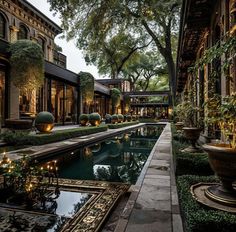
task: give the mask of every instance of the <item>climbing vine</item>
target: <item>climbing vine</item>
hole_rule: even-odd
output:
[[[87,72],[81,72],[77,75],[79,75],[80,86],[80,90],[82,95],[83,101],[90,105],[93,101],[94,97],[94,79],[93,75]]]
[[[43,52],[40,46],[36,43],[32,41],[28,40],[18,40],[10,45],[9,50],[11,54],[10,60],[11,68],[11,80],[13,84],[23,92],[31,91],[39,87],[43,84],[44,76],[44,59]]]
[[[113,111],[117,110],[116,109],[120,104],[121,96],[121,92],[120,90],[116,88],[112,88],[111,91],[111,95],[112,103]]]

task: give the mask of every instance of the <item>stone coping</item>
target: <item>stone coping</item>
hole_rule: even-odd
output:
[[[149,123],[141,123],[134,125],[116,129],[109,129],[106,131],[101,132],[79,137],[72,138],[65,140],[47,144],[36,146],[30,146],[26,148],[16,150],[12,151],[6,152],[7,156],[12,160],[16,160],[22,158],[23,155],[27,155],[33,159],[44,158],[48,156],[53,154],[67,151],[72,149],[76,149],[80,147],[89,145],[98,141],[115,136],[123,132],[141,127],[145,125],[149,125]],[[0,154],[0,159],[2,158],[3,154]],[[164,123],[160,123],[161,126]],[[154,125],[158,125],[158,122],[157,124]]]
[[[131,194],[116,227],[115,232],[119,232],[123,231],[128,232],[158,231],[163,232],[183,232],[183,227],[179,207],[176,184],[172,152],[171,136],[171,128],[170,123],[167,123],[161,135],[154,146],[137,182],[130,189]]]

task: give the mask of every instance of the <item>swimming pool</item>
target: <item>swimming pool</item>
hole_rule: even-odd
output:
[[[151,151],[154,145],[162,132],[163,128],[162,126],[149,126],[149,125],[128,132],[106,140],[59,155],[52,158],[57,160],[59,178],[87,180],[99,180],[115,182],[121,182],[133,184],[135,183]]]

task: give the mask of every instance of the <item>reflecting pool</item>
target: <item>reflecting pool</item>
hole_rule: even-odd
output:
[[[99,180],[117,182],[122,182],[134,184],[136,181],[152,149],[163,129],[163,126],[145,126],[128,132],[92,145],[65,153],[54,158],[57,160],[58,166],[58,173],[60,178],[87,180]]]

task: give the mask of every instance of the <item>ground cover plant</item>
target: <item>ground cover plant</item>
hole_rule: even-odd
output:
[[[190,190],[191,185],[196,184],[200,182],[208,183],[219,182],[218,178],[214,174],[210,167],[207,154],[203,152],[201,153],[192,153],[182,152],[181,150],[189,146],[188,142],[182,136],[181,132],[177,133],[173,127],[173,139],[172,143],[173,147],[173,153],[176,166],[177,186],[181,212],[183,221],[184,229],[185,232],[203,232],[207,231],[222,232],[231,232],[235,231],[236,225],[236,215],[222,211],[209,208],[197,202],[192,196]]]
[[[102,125],[100,126],[80,127],[71,129],[61,130],[55,131],[51,133],[39,134],[28,134],[28,132],[21,131],[19,132],[6,132],[6,133],[2,135],[3,140],[8,144],[11,145],[40,145],[59,141],[71,138],[76,137],[87,135],[104,131],[108,130],[106,125]]]

